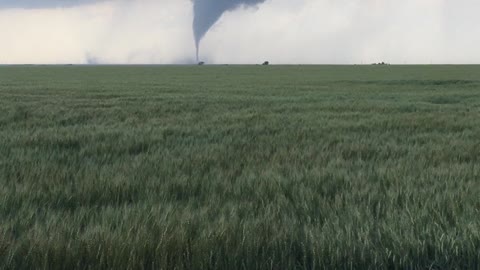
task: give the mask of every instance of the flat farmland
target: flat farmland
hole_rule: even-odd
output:
[[[0,269],[376,269],[476,269],[480,267],[480,66],[1,66],[0,71]]]

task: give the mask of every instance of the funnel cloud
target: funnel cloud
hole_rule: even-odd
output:
[[[235,9],[243,5],[248,6],[252,6],[263,2],[266,0],[224,0],[220,1],[216,0],[193,0],[194,16],[193,27],[196,50],[196,57],[198,62],[199,54],[199,49],[200,43],[202,39],[213,25],[217,22],[224,12]]]
[[[201,58],[211,64],[251,64],[266,60],[279,64],[365,64],[383,62],[395,64],[480,64],[480,28],[475,26],[480,25],[480,0],[338,0],[144,0],[0,0],[0,65],[7,64],[195,64],[195,45],[201,45]],[[212,32],[212,27],[221,20],[222,25]]]

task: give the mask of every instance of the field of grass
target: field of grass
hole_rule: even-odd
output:
[[[199,67],[125,66],[44,66],[0,67],[0,269],[379,269],[480,269],[480,66],[209,66]]]

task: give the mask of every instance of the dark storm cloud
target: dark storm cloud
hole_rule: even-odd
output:
[[[194,8],[194,18],[193,27],[196,49],[197,47],[197,59],[198,57],[198,50],[200,41],[209,30],[221,16],[225,11],[232,10],[242,5],[246,5],[249,6],[258,4],[263,2],[266,0],[198,0],[193,0]]]

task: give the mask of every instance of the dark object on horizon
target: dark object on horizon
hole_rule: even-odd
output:
[[[264,66],[268,66],[270,64],[269,61],[265,61],[262,65]]]
[[[199,64],[197,65],[201,66],[205,64],[205,62],[202,61],[197,63]]]
[[[374,63],[371,65],[391,65],[389,63],[381,62],[379,63]]]

